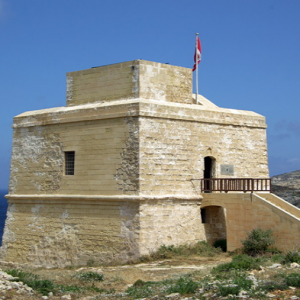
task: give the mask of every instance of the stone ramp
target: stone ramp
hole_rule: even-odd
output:
[[[264,209],[268,209],[271,213],[270,217],[264,221],[266,224],[270,224],[267,229],[272,229],[276,240],[275,247],[283,251],[299,250],[300,246],[300,209],[292,205],[283,199],[274,194],[270,193],[256,193],[253,195],[256,199],[256,202]]]
[[[272,193],[254,193],[258,196],[263,198],[269,202],[279,207],[285,211],[299,219],[300,219],[300,209],[293,205],[288,202],[287,201]]]

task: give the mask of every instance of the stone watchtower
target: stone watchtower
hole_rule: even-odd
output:
[[[67,73],[67,106],[28,112],[14,118],[13,150],[12,155],[8,213],[1,251],[2,259],[39,266],[52,266],[83,265],[91,261],[97,262],[128,261],[150,253],[163,245],[190,243],[208,239],[209,230],[200,214],[200,207],[203,196],[200,191],[198,179],[205,177],[268,177],[268,172],[265,118],[253,112],[219,108],[200,95],[197,106],[192,91],[192,69],[141,60],[127,62]],[[226,236],[226,229],[221,235]]]

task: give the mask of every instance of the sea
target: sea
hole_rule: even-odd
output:
[[[0,190],[0,247],[2,244],[2,239],[4,228],[5,221],[6,217],[7,209],[7,202],[6,198],[3,197],[7,194],[8,194],[8,191],[6,190]]]

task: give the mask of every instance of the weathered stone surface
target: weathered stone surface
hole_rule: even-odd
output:
[[[6,294],[7,291],[13,291],[17,293],[17,294],[29,296],[34,294],[34,290],[22,282],[18,281],[19,279],[12,276],[0,270],[0,297]],[[6,297],[4,298],[0,298],[3,299],[7,299]]]
[[[265,230],[272,229],[275,239],[275,247],[283,251],[297,248],[298,242],[300,238],[300,210],[279,198],[273,194],[269,193],[212,193],[208,194],[203,194],[203,199],[201,204],[201,208],[216,206],[223,208],[226,212],[227,249],[231,251],[236,249],[242,247],[241,241],[245,239],[250,231],[259,227]],[[209,228],[212,224],[204,224]]]
[[[99,67],[81,71],[71,72],[67,74],[67,105],[71,106],[96,102],[109,102],[122,99],[140,98],[191,104],[195,102],[192,97],[192,74],[190,69],[159,63],[141,60],[136,60],[127,62]]]
[[[225,220],[208,231],[201,219],[200,208],[201,198],[198,179],[203,178],[205,156],[214,160],[212,173],[213,177],[222,177],[221,166],[232,165],[231,177],[268,177],[268,171],[265,118],[257,113],[220,108],[199,95],[197,106],[192,92],[192,73],[190,69],[138,60],[130,62],[67,73],[67,106],[23,113],[14,118],[14,134],[9,195],[9,206],[1,254],[5,260],[26,263],[34,265],[62,267],[68,265],[86,264],[92,262],[128,261],[155,250],[162,244],[194,243],[209,238],[226,237]],[[65,151],[73,151],[75,155],[74,175],[65,175]]]

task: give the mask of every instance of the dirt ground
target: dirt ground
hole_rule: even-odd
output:
[[[231,257],[226,254],[222,254],[217,256],[209,258],[205,257],[194,257],[162,260],[153,262],[118,266],[101,266],[77,268],[55,269],[33,269],[15,265],[0,264],[0,268],[4,271],[8,269],[16,268],[36,274],[42,279],[50,280],[57,284],[66,285],[82,285],[82,281],[76,279],[76,274],[83,272],[96,272],[104,275],[104,280],[101,282],[94,282],[95,286],[108,290],[113,289],[118,293],[123,292],[138,280],[149,281],[159,281],[183,274],[190,273],[196,271],[203,272],[204,277],[215,266],[221,263],[231,261]],[[96,293],[92,291],[88,291],[83,294],[79,293],[66,293],[63,295],[49,297],[49,300],[64,299],[95,299]],[[24,300],[43,299],[41,294],[29,295],[17,295],[14,290],[1,296],[0,291],[0,299],[9,299]]]
[[[42,279],[50,280],[59,285],[85,287],[84,292],[80,291],[65,291],[62,293],[45,297],[37,293],[31,294],[19,294],[17,290],[4,291],[0,289],[0,299],[23,300],[35,300],[39,299],[60,300],[113,300],[123,299],[121,300],[134,299],[126,296],[120,296],[128,287],[134,284],[137,280],[148,281],[160,281],[185,274],[189,274],[195,272],[201,277],[207,275],[213,267],[221,263],[230,262],[233,258],[225,253],[212,257],[197,257],[199,256],[185,258],[181,257],[177,259],[168,259],[144,263],[114,266],[101,266],[59,269],[34,269],[18,265],[8,264],[0,262],[0,268],[4,271],[8,269],[18,269],[38,275]],[[78,279],[78,273],[96,272],[104,275],[104,280],[100,282],[84,282]],[[273,291],[271,298],[275,300],[280,299],[300,299],[295,296],[295,290],[290,289],[282,291]],[[115,292],[111,294],[102,294],[85,288],[92,286],[102,289],[109,290],[113,289]],[[266,269],[263,274],[266,277],[270,276],[272,272],[280,272],[280,269]],[[255,271],[256,276],[261,271]],[[183,297],[179,299],[192,299]],[[149,298],[142,298],[145,300]]]

